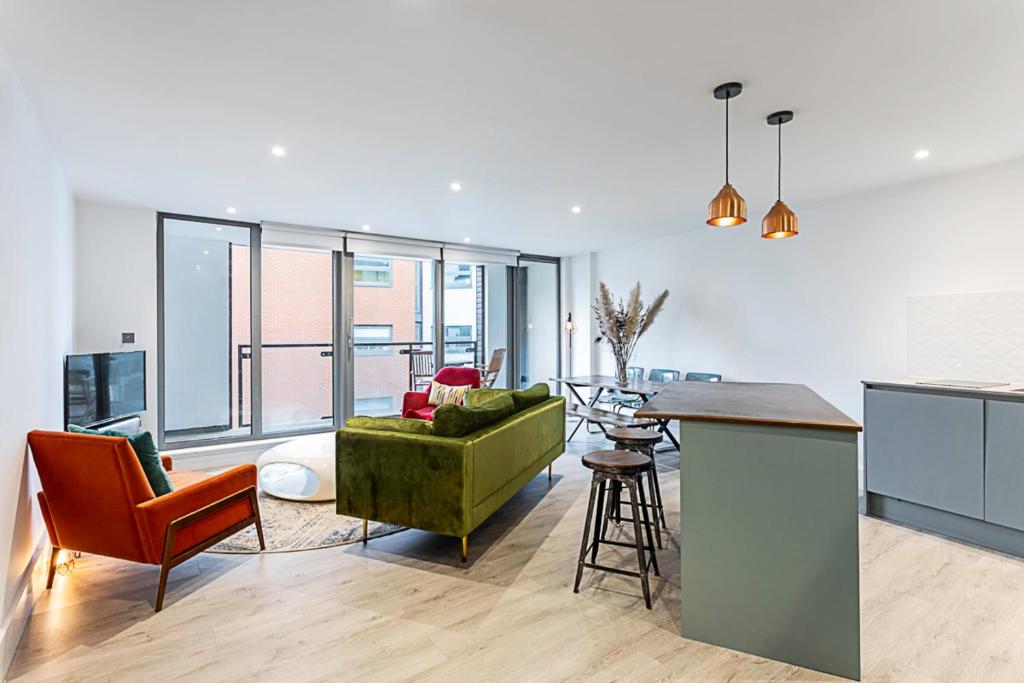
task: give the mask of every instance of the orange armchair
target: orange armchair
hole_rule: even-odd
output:
[[[161,456],[175,491],[156,498],[127,438],[59,432],[33,431],[27,437],[43,490],[37,495],[52,547],[46,588],[51,589],[60,549],[78,551],[162,566],[154,610],[161,611],[170,569],[251,524],[255,524],[261,549],[265,548],[256,492],[256,466],[242,465],[216,475],[173,471],[171,457]]]

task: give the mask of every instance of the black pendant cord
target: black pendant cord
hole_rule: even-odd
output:
[[[729,183],[729,98],[725,98],[725,180],[727,186]]]
[[[782,126],[781,124],[777,126],[778,130],[778,158],[777,181],[777,199],[781,202],[781,170],[782,164],[781,141],[781,134]]]

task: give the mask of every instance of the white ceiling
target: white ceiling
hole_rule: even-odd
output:
[[[796,110],[784,133],[784,196],[798,213],[803,202],[1024,155],[1024,3],[1019,0],[700,1],[606,0],[311,0],[290,2],[243,0],[5,0],[0,3],[0,40],[16,65],[78,196],[223,218],[226,205],[238,206],[237,218],[344,227],[371,224],[378,232],[477,243],[559,255],[700,227],[709,201],[722,183],[722,105],[709,92],[720,81],[741,80],[746,88],[733,105],[733,182],[748,201],[752,232],[774,197],[775,139],[763,116],[782,107]],[[284,160],[269,156],[273,143],[288,147]],[[931,158],[914,162],[913,151],[929,147]],[[447,188],[456,179],[466,187],[459,195]]]

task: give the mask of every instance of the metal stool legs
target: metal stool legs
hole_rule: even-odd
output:
[[[651,528],[652,524],[643,488],[642,473],[631,475],[608,474],[594,471],[573,591],[578,593],[584,567],[640,578],[646,607],[651,610],[651,599],[647,568],[652,568],[656,577],[660,575],[654,548],[654,540]],[[613,510],[614,489],[623,487],[627,489],[630,499],[632,518],[624,521],[632,521],[634,537],[632,543],[608,540],[605,536],[607,524]],[[597,552],[601,544],[635,548],[639,571],[635,572],[596,564]],[[609,484],[613,489],[605,498]],[[591,541],[591,528],[593,524],[593,538]],[[586,561],[589,550],[590,562]]]
[[[659,483],[655,458],[655,452],[653,447],[635,446],[628,446],[617,442],[614,446],[614,450],[631,450],[643,453],[651,458],[650,480],[649,484],[651,500],[651,505],[654,510],[654,516],[656,521],[660,521],[660,526],[667,530],[668,528],[663,506]],[[659,531],[658,536],[658,548],[662,548]]]

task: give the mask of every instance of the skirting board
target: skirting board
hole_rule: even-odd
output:
[[[0,674],[0,680],[6,680],[6,673],[11,664],[35,604],[45,588],[49,556],[49,544],[45,529],[40,535],[29,566],[30,570],[24,574],[16,591],[16,597],[9,615],[3,615],[4,621],[0,625]]]
[[[1019,557],[1024,557],[1024,532],[972,518],[869,492],[867,496],[867,515],[880,518],[901,524]]]

